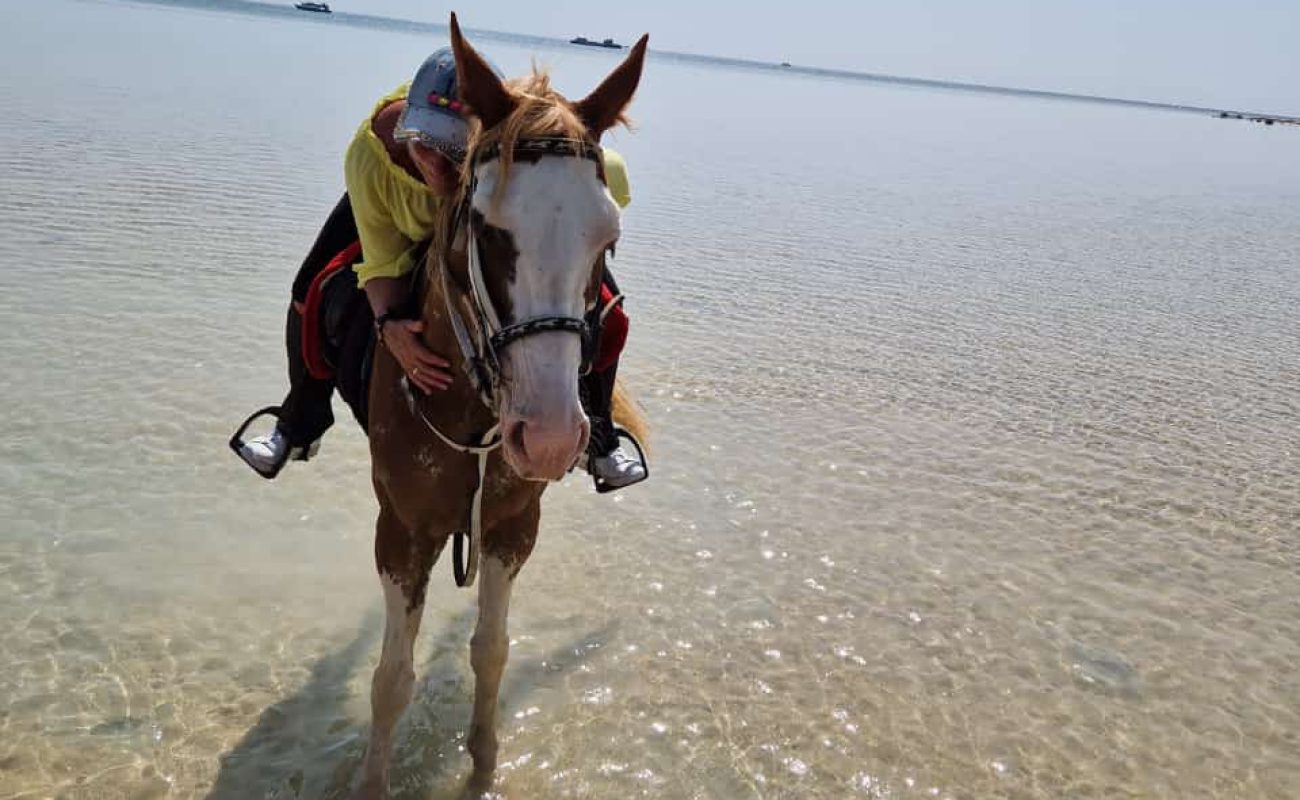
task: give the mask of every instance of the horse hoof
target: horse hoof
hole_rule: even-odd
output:
[[[476,770],[468,777],[465,788],[470,797],[482,797],[492,791],[495,781],[495,772],[480,772]]]
[[[386,800],[387,796],[387,791],[386,786],[379,782],[366,781],[362,783],[350,796],[350,800]]]

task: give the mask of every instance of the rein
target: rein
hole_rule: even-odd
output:
[[[405,375],[400,379],[410,410],[444,444],[455,451],[478,456],[478,482],[471,498],[471,509],[467,529],[455,531],[453,546],[453,573],[458,587],[472,586],[477,572],[478,545],[482,535],[482,498],[489,455],[502,444],[501,423],[496,418],[496,400],[502,384],[499,354],[510,344],[532,335],[554,331],[575,333],[584,339],[582,373],[589,369],[592,332],[583,318],[555,315],[540,316],[503,326],[487,290],[481,264],[477,237],[467,211],[477,186],[477,167],[501,158],[500,144],[494,143],[473,154],[470,187],[457,210],[452,224],[453,230],[460,228],[465,240],[470,288],[468,292],[452,282],[446,251],[438,253],[438,265],[446,310],[464,361],[464,370],[482,401],[497,421],[473,444],[459,443],[444,433],[424,414]],[[511,149],[514,156],[538,157],[545,156],[581,158],[595,162],[603,180],[602,154],[599,145],[588,141],[562,138],[540,137],[519,139]],[[472,334],[460,307],[453,295],[463,299],[467,294],[476,336]]]

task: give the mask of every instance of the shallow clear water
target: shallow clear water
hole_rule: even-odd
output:
[[[631,166],[634,194],[616,267],[635,324],[623,369],[657,429],[652,482],[606,497],[574,478],[548,493],[541,540],[514,593],[497,791],[506,797],[1291,797],[1300,783],[1300,480],[1300,213],[1296,133],[1190,115],[920,90],[652,61],[635,108],[639,131],[615,137]],[[383,612],[369,551],[374,510],[363,437],[340,423],[317,460],[262,482],[225,451],[225,439],[243,415],[283,394],[282,307],[294,269],[341,188],[340,152],[367,108],[440,42],[415,34],[191,8],[57,0],[7,6],[0,41],[0,315],[0,408],[0,798],[343,797],[362,753]],[[475,608],[438,565],[417,655],[419,687],[398,743],[393,789],[397,798],[457,797],[470,764],[462,748],[473,690],[466,649]],[[577,95],[615,63],[609,54],[495,38],[482,48],[510,74],[537,56]]]

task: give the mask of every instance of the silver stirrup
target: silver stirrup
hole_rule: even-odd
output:
[[[650,474],[647,457],[641,444],[628,430],[619,426],[614,426],[613,431],[617,440],[625,439],[632,444],[636,452],[637,458],[644,471],[643,476],[631,482],[617,486],[613,485],[596,475],[592,475],[596,491],[602,494],[615,491],[635,485],[647,479]],[[586,456],[589,466],[591,456]]]
[[[269,406],[255,412],[246,419],[233,434],[228,443],[232,451],[245,463],[258,474],[269,480],[275,478],[289,460],[306,461],[318,454],[320,446],[320,438],[306,446],[289,447],[281,457],[267,469],[263,469],[245,457],[244,448],[247,442],[244,438],[249,427],[260,418],[267,416],[274,418],[278,424],[282,410],[281,406]]]

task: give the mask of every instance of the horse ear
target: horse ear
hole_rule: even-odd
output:
[[[450,29],[452,46],[456,64],[459,99],[469,106],[469,112],[479,118],[485,128],[491,128],[506,118],[515,109],[515,102],[502,81],[484,59],[468,43],[461,32],[456,15],[453,11],[450,16]]]
[[[642,36],[634,46],[626,59],[588,96],[574,105],[574,110],[590,131],[598,137],[621,120],[623,111],[630,101],[637,88],[642,72],[649,34]]]

